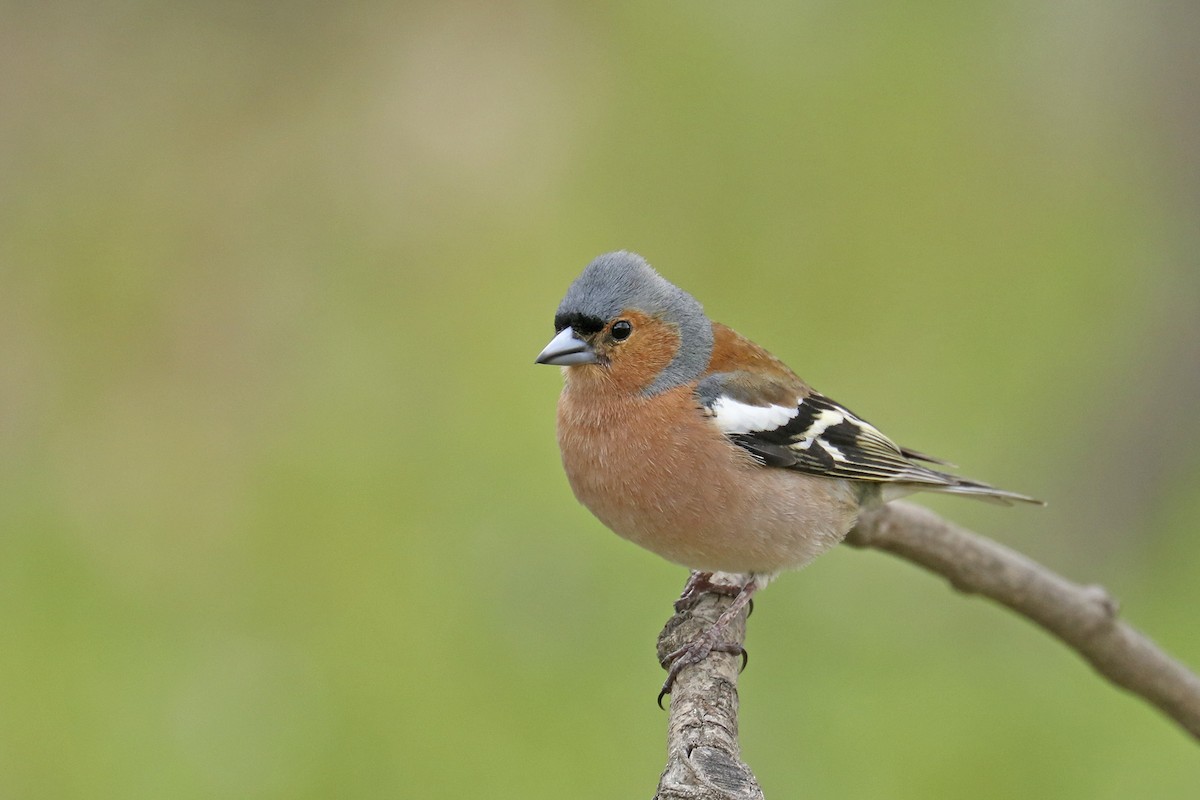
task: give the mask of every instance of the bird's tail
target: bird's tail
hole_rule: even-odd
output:
[[[928,490],[942,493],[964,495],[1004,505],[1012,505],[1016,503],[1025,503],[1042,506],[1046,505],[1045,501],[1026,495],[998,488],[978,482],[959,478],[952,476],[946,476],[954,482],[943,485],[925,486],[921,488]]]
[[[975,481],[924,467],[915,464],[912,475],[914,480],[901,479],[883,488],[883,497],[884,503],[914,492],[937,492],[943,494],[961,494],[969,497],[1009,506],[1015,503],[1029,503],[1033,505],[1045,506],[1045,501],[1022,494]]]

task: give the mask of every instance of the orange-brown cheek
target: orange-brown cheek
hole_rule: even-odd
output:
[[[679,347],[680,341],[675,327],[643,314],[630,312],[621,316],[633,323],[634,333],[628,340],[610,345],[604,354],[609,360],[609,367],[612,378],[623,390],[630,392],[640,392],[650,385],[658,375],[673,359]]]

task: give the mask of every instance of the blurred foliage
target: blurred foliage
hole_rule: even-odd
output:
[[[609,535],[570,497],[552,435],[557,371],[532,366],[565,285],[599,251],[634,248],[731,323],[906,444],[957,460],[967,474],[1050,499],[1045,512],[933,498],[937,510],[1019,548],[1079,581],[1108,584],[1132,621],[1185,661],[1198,666],[1200,291],[1196,220],[1200,207],[1200,16],[1192,2],[691,3],[5,3],[0,43],[0,798],[648,797],[664,760],[653,642],[685,573]],[[1194,742],[1031,626],[885,556],[840,550],[770,588],[750,628],[753,662],[742,685],[745,752],[770,797],[1193,797],[1200,775]]]

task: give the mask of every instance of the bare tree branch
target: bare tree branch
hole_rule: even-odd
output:
[[[1076,585],[1017,552],[947,522],[926,509],[906,503],[894,503],[864,515],[845,541],[852,546],[876,548],[901,557],[943,576],[959,591],[984,595],[1025,616],[1073,648],[1104,677],[1154,705],[1193,736],[1200,740],[1200,678],[1163,652],[1150,639],[1117,618],[1117,604],[1102,587]]]
[[[1030,619],[1074,649],[1109,681],[1143,698],[1200,740],[1200,679],[1139,632],[1117,618],[1117,604],[1103,587],[1076,585],[1021,554],[946,521],[926,509],[906,503],[896,502],[864,514],[845,542],[854,547],[879,549],[910,561],[944,577],[959,591],[984,595]],[[668,760],[655,800],[760,800],[764,797],[751,770],[741,761],[737,735],[739,657],[716,652],[701,664],[682,670],[673,688],[668,725]],[[659,661],[710,626],[731,601],[728,597],[708,593],[693,608],[673,615],[659,636]],[[732,639],[741,645],[745,635],[745,616],[729,629]]]
[[[763,800],[763,795],[752,772],[740,759],[737,722],[738,698],[736,686],[742,656],[714,652],[702,662],[681,672],[672,689],[668,725],[668,759],[654,800]],[[716,620],[732,601],[729,596],[707,593],[693,608],[674,614],[658,637],[659,662],[665,662],[666,656],[697,637]],[[732,641],[744,642],[746,615],[744,611],[727,630]]]

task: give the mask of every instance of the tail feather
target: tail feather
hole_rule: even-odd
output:
[[[1030,496],[1002,489],[980,482],[923,467],[915,464],[911,473],[912,480],[906,480],[902,476],[895,485],[897,491],[890,494],[901,496],[918,491],[927,491],[972,497],[1004,505],[1012,505],[1017,502],[1045,506],[1045,502]]]
[[[1018,502],[1042,506],[1046,505],[1045,501],[1030,496],[993,487],[989,485],[967,480],[957,479],[955,483],[940,486],[936,485],[921,487],[927,490],[942,493],[968,496],[1008,506]]]
[[[906,447],[899,447],[901,454],[907,459],[911,461],[920,461],[946,467],[956,468],[957,464],[935,457],[923,453]]]

